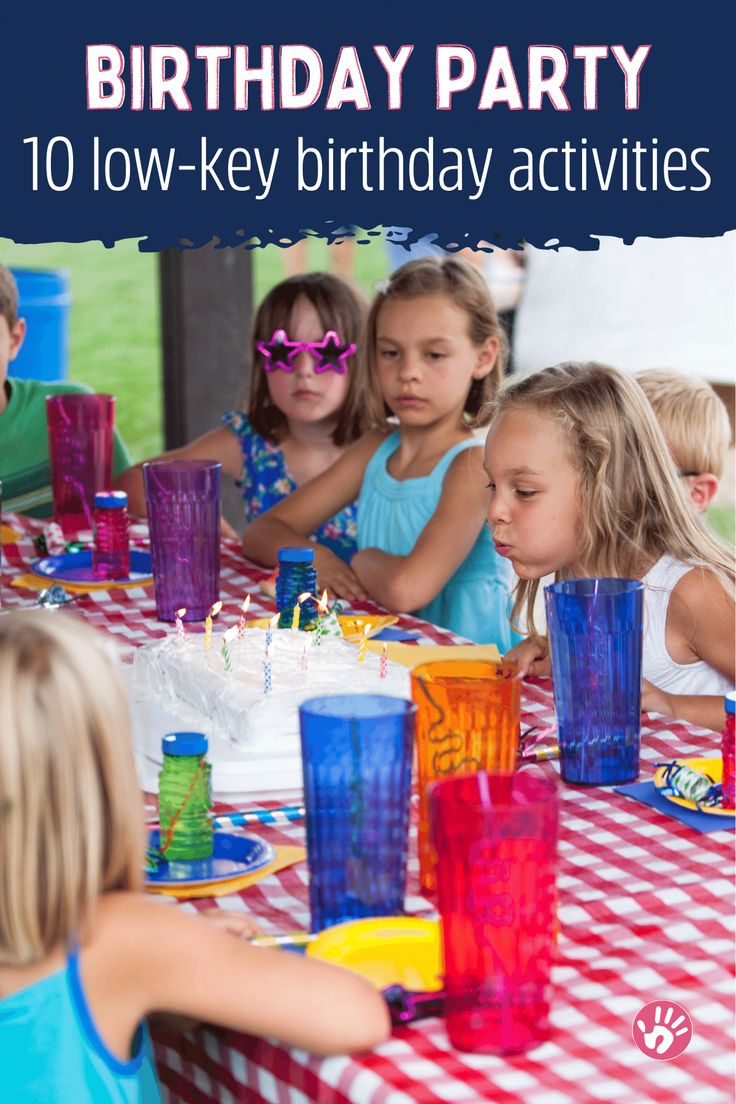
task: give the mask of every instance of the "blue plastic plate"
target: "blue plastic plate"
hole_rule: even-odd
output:
[[[149,583],[152,579],[152,567],[150,551],[136,549],[132,549],[130,555],[130,574],[123,578],[112,580],[104,580],[94,575],[92,564],[92,552],[90,548],[76,552],[69,552],[57,555],[48,556],[35,560],[31,564],[31,569],[35,574],[47,577],[59,582],[65,582],[89,585],[124,585]]]
[[[256,871],[274,860],[275,853],[273,847],[256,836],[215,832],[212,858],[203,860],[162,862],[155,871],[146,871],[145,883],[160,886],[176,887],[228,880]],[[149,835],[149,846],[156,849],[159,845],[159,829],[153,829]]]

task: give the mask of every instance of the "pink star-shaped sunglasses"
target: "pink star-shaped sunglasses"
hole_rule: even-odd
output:
[[[346,360],[356,352],[356,343],[343,344],[337,332],[329,329],[320,341],[306,342],[298,342],[290,341],[284,329],[277,329],[269,342],[256,341],[256,347],[264,358],[264,369],[269,371],[277,368],[287,372],[293,372],[295,366],[293,361],[302,350],[308,352],[315,362],[314,372],[320,373],[331,369],[343,375],[347,369]]]

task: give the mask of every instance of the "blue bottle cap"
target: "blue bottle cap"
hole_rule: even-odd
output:
[[[279,563],[312,563],[314,559],[314,550],[306,547],[291,548],[290,547],[278,549],[278,557]]]
[[[176,732],[165,735],[162,740],[162,751],[165,755],[176,756],[200,756],[206,754],[208,747],[208,742],[205,735],[197,732]]]
[[[122,491],[102,491],[96,493],[94,497],[94,505],[98,507],[112,509],[118,509],[127,507],[128,501],[127,493]]]
[[[725,695],[725,710],[727,714],[736,714],[736,691],[732,691]]]

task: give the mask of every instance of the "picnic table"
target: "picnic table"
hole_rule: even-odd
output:
[[[479,1104],[488,1100],[501,1104],[579,1104],[583,1102],[733,1104],[734,942],[733,833],[723,830],[704,834],[607,788],[561,786],[558,886],[560,927],[549,1040],[527,1054],[506,1058],[461,1053],[450,1047],[442,1019],[433,1018],[396,1030],[392,1038],[373,1052],[356,1057],[318,1058],[267,1040],[207,1026],[176,1036],[156,1034],[156,1058],[165,1096],[183,1104],[308,1104]],[[300,931],[309,927],[306,863],[300,863],[269,876],[236,895],[182,902],[178,907],[199,909],[215,905],[252,912],[267,934]],[[173,630],[156,621],[152,588],[94,590],[78,607],[80,615],[118,640],[127,651]],[[639,1008],[651,1001],[685,1006],[695,1031],[686,1052],[671,1061],[657,1060],[636,1048],[631,1030]],[[656,761],[715,753],[718,736],[684,723],[644,717],[640,777],[650,778]],[[28,572],[41,522],[6,515],[3,529],[2,609],[30,604],[34,590],[10,585]],[[235,543],[223,540],[221,564],[222,619],[235,623],[245,594],[252,593],[252,615],[272,613],[273,605],[256,590],[266,572],[244,561]],[[522,727],[553,722],[555,712],[548,680],[527,680],[522,696]],[[303,822],[258,826],[258,834],[274,845],[304,844]],[[415,838],[410,843],[407,912],[430,915],[431,904],[419,896]],[[400,624],[421,631],[420,642],[451,643],[460,640],[446,631],[407,616]],[[133,540],[145,544],[145,526],[135,525]],[[536,768],[555,772],[553,762]]]

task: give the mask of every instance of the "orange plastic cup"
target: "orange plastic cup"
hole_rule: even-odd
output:
[[[421,887],[423,894],[433,896],[436,890],[435,855],[430,838],[427,788],[430,783],[449,776],[471,774],[484,770],[494,774],[513,773],[516,768],[519,732],[521,681],[517,664],[512,661],[450,660],[423,664],[412,670],[412,698],[417,705],[416,726],[417,774],[419,802],[418,845]]]

